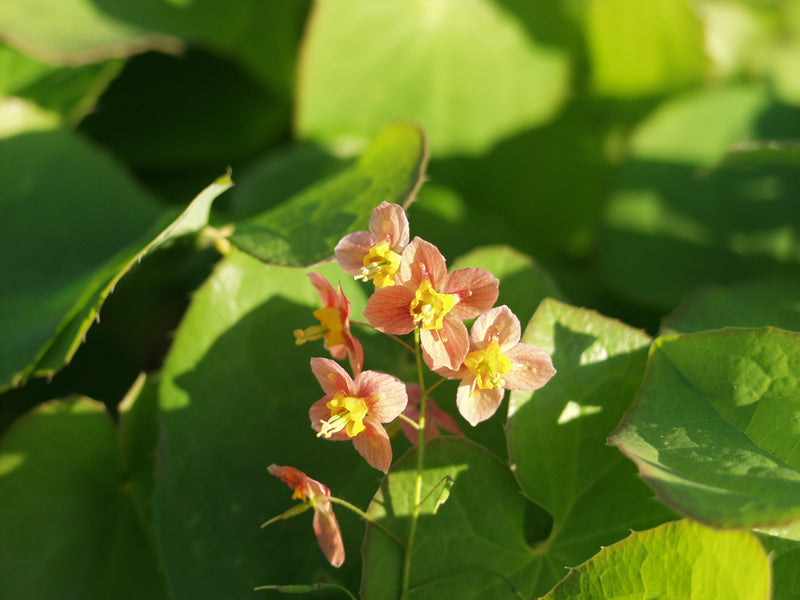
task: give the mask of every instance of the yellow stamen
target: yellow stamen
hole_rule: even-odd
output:
[[[354,278],[365,282],[372,279],[375,286],[383,288],[394,284],[394,277],[399,269],[401,256],[390,249],[388,241],[382,241],[371,248],[363,259],[363,265]]]
[[[512,363],[502,352],[497,341],[493,340],[484,350],[477,350],[468,354],[464,361],[464,366],[476,376],[477,387],[481,389],[492,389],[504,387],[505,383],[503,378],[512,368]]]
[[[415,293],[415,298],[409,306],[415,325],[427,330],[441,329],[443,325],[443,319],[459,301],[458,295],[439,293],[432,289],[430,281],[424,279]]]
[[[344,429],[346,434],[351,438],[356,436],[366,429],[363,420],[366,416],[368,411],[367,405],[363,399],[346,396],[339,391],[325,406],[331,411],[331,417],[326,421],[321,421],[321,428],[316,437],[329,438],[332,434]]]
[[[342,320],[340,310],[332,307],[324,307],[313,312],[313,315],[320,321],[320,325],[309,327],[303,330],[298,329],[293,332],[296,339],[294,344],[299,345],[325,337],[328,348],[329,347],[347,343],[344,337]]]

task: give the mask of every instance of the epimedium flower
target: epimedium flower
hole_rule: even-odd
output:
[[[452,416],[440,408],[432,398],[428,397],[426,401],[426,413],[424,438],[426,442],[436,438],[439,434],[439,428],[455,435],[463,435],[459,425]],[[405,383],[408,397],[408,405],[402,414],[414,421],[418,421],[420,416],[421,390],[419,384],[411,383]],[[411,424],[403,420],[401,423],[403,431],[411,443],[416,445],[419,439],[418,432]]]
[[[380,288],[393,285],[395,276],[399,268],[402,251],[409,242],[409,224],[404,210],[400,205],[383,202],[372,211],[369,223],[369,231],[354,232],[344,237],[334,249],[337,260],[344,271],[365,282],[372,280],[375,286]]]
[[[266,525],[277,519],[290,517],[309,507],[314,508],[313,526],[319,545],[331,565],[338,568],[342,565],[345,559],[345,552],[340,528],[332,507],[330,488],[311,478],[301,471],[291,466],[280,466],[273,464],[268,467],[269,473],[285,482],[294,492],[292,498],[302,500],[304,504],[299,511],[293,508],[263,525]]]
[[[361,370],[363,363],[363,349],[360,343],[351,333],[349,320],[350,314],[350,304],[339,284],[337,293],[326,279],[318,273],[308,273],[310,278],[324,306],[313,312],[314,317],[321,321],[319,325],[310,327],[303,330],[299,329],[294,331],[296,345],[301,345],[309,341],[324,338],[324,345],[333,357],[340,360],[348,357],[353,374],[358,374]]]
[[[492,307],[498,296],[499,282],[488,270],[473,268],[460,269],[448,274],[444,257],[434,245],[417,237],[404,250],[394,286],[375,290],[367,303],[364,316],[377,331],[389,334],[407,334],[416,328],[420,328],[420,343],[429,366],[458,369],[466,356],[469,346],[469,337],[463,320],[476,317]]]
[[[355,448],[373,467],[386,473],[391,465],[392,453],[390,440],[382,424],[393,421],[406,407],[408,400],[405,386],[397,377],[373,371],[363,371],[353,379],[333,360],[322,358],[311,358],[311,369],[326,395],[312,405],[309,412],[312,427],[318,432],[317,436],[336,441],[352,439]]]
[[[470,336],[469,351],[459,369],[449,369],[443,366],[431,369],[449,379],[461,379],[457,392],[457,405],[460,413],[473,426],[491,417],[496,411],[501,403],[506,389],[529,390],[539,389],[547,383],[556,372],[549,355],[541,349],[520,342],[521,329],[519,320],[507,306],[503,305],[492,309],[479,316],[473,324]]]

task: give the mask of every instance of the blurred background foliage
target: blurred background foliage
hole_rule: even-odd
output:
[[[192,295],[213,270],[220,253],[203,237],[182,237],[117,278],[136,244],[149,239],[211,182],[229,169],[235,186],[215,202],[209,222],[222,227],[278,205],[314,184],[346,172],[377,134],[393,123],[416,124],[426,132],[429,155],[425,181],[409,211],[412,232],[437,244],[451,262],[478,246],[503,244],[513,248],[515,260],[547,272],[547,294],[602,312],[655,335],[663,320],[685,297],[727,284],[758,286],[761,278],[787,282],[800,273],[800,7],[796,0],[399,0],[236,0],[28,0],[0,5],[0,173],[4,182],[0,315],[0,430],[14,432],[14,443],[38,427],[31,422],[19,433],[22,414],[56,423],[74,412],[90,423],[91,443],[110,460],[102,472],[137,471],[102,420],[103,405],[120,424],[147,413],[117,406],[141,371],[158,375]],[[166,590],[146,562],[158,563],[152,532],[132,516],[136,539],[153,553],[140,558],[154,597]],[[139,516],[149,508],[147,476],[109,506]],[[500,456],[504,451],[500,429],[476,435]],[[162,514],[178,514],[185,507],[161,489]],[[0,551],[0,581],[19,567]],[[295,567],[312,573],[318,564],[293,556]],[[64,409],[44,401],[78,395]],[[357,472],[346,481],[361,479],[374,484],[372,473]],[[65,449],[72,447],[66,433],[53,433]],[[177,586],[187,594],[203,593],[186,582]],[[524,320],[541,298],[532,292]],[[150,383],[136,393],[147,400],[153,394]],[[48,439],[46,429],[30,440]],[[110,560],[128,561],[123,551]]]

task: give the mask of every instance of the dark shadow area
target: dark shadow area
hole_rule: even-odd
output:
[[[291,520],[278,522],[261,531],[259,525],[293,505],[292,492],[285,484],[267,474],[268,464],[291,465],[326,484],[333,493],[365,509],[383,474],[369,467],[350,443],[316,439],[308,418],[309,406],[324,395],[309,367],[309,357],[323,354],[317,344],[295,347],[291,330],[308,322],[310,309],[277,296],[258,306],[225,331],[191,369],[180,372],[164,371],[165,390],[174,390],[188,405],[163,411],[165,466],[158,479],[155,497],[157,525],[165,566],[176,595],[218,597],[247,594],[255,586],[276,583],[308,583],[323,573],[356,590],[360,574],[359,548],[363,535],[363,522],[340,507],[335,508],[343,533],[347,557],[343,567],[333,572],[319,549],[311,527],[311,511]],[[191,354],[190,346],[178,339],[173,353]],[[161,399],[168,405],[178,397],[169,392]],[[286,338],[276,348],[272,342]]]

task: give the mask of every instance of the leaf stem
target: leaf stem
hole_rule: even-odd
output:
[[[414,490],[414,496],[411,508],[411,517],[407,542],[405,547],[401,585],[401,600],[405,600],[408,596],[410,580],[411,560],[422,495],[422,476],[424,464],[425,436],[425,421],[427,392],[424,381],[420,345],[420,337],[419,326],[414,331],[415,353],[418,377],[421,391],[419,409],[420,413],[419,420],[417,424],[418,430],[417,459]]]
[[[371,517],[364,511],[347,501],[343,499],[333,496],[330,497],[331,502],[343,506],[368,522],[375,526],[388,536],[390,537],[402,547],[406,546],[404,541],[397,536]]]

